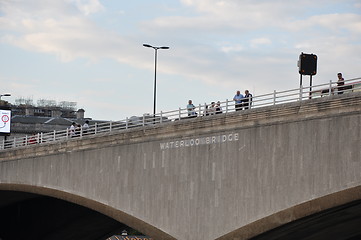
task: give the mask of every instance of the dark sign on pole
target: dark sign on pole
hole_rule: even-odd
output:
[[[309,54],[301,53],[301,54],[299,57],[299,73],[302,75],[316,75],[317,71],[317,56],[313,54]]]

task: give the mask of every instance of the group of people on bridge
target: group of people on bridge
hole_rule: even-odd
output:
[[[251,105],[252,101],[252,99],[253,95],[248,91],[250,90],[245,90],[245,94],[243,95],[241,94],[239,90],[236,93],[236,94],[233,99],[235,102],[235,110],[237,111],[245,109],[249,109]]]
[[[253,95],[248,91],[250,90],[245,90],[245,91],[244,95],[239,92],[241,91],[237,90],[236,93],[236,94],[233,98],[234,103],[235,101],[235,110],[237,111],[245,109],[249,109],[252,103],[252,99]],[[211,103],[209,107],[206,103],[203,113],[204,116],[212,115],[222,113],[222,109],[220,101],[216,102],[218,103],[212,102]],[[187,107],[188,117],[195,117],[198,115],[195,109],[196,109],[191,99],[190,101],[189,99]]]
[[[89,122],[87,119],[82,127],[79,123],[73,122],[72,123],[69,129],[70,138],[71,137],[77,137],[81,135],[87,134],[87,132],[89,128]]]

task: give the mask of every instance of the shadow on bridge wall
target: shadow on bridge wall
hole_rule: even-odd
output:
[[[63,200],[67,202],[73,203],[80,206],[85,207],[100,213],[130,227],[151,237],[155,240],[175,240],[175,238],[171,236],[149,224],[135,217],[121,211],[108,206],[102,203],[92,200],[70,193],[48,188],[42,187],[19,184],[0,184],[0,190],[7,191],[14,191],[26,193],[37,194],[43,196],[51,197]],[[0,200],[0,206],[2,201],[8,201],[5,199]]]
[[[304,218],[321,213],[330,209],[342,206],[356,201],[361,199],[361,186],[353,187],[342,191],[327,195],[323,197],[309,201],[279,212],[254,222],[238,229],[215,240],[226,240],[233,239],[231,240],[251,239],[251,238],[255,240],[272,239],[269,235],[266,235],[268,231],[275,229]],[[354,212],[357,217],[358,224],[361,220],[361,212]],[[264,238],[256,238],[261,234],[265,234]],[[359,225],[355,231],[360,231]],[[291,239],[297,239],[294,235]],[[355,215],[351,218],[355,219]],[[302,222],[300,226],[302,228]],[[273,238],[278,240],[279,238]]]

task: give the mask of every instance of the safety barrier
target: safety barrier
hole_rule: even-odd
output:
[[[185,108],[180,108],[176,110],[168,111],[162,111],[154,115],[145,114],[141,117],[133,117],[118,121],[110,121],[106,123],[96,124],[91,126],[87,129],[79,128],[73,133],[68,129],[60,131],[56,131],[43,133],[39,133],[34,136],[15,137],[8,140],[3,140],[0,144],[0,150],[26,146],[64,140],[78,139],[92,135],[97,134],[115,131],[119,131],[138,127],[143,127],[156,124],[193,118],[198,117],[210,117],[217,114],[226,114],[238,110],[247,111],[247,109],[252,109],[298,101],[328,96],[336,94],[343,94],[356,91],[361,91],[361,78],[355,78],[344,81],[344,85],[338,87],[337,82],[329,81],[329,83],[297,88],[283,91],[275,91],[272,93],[254,96],[250,99],[244,98],[248,102],[243,102],[242,108],[236,109],[235,101],[226,99],[218,105],[204,104],[200,104],[192,110]]]

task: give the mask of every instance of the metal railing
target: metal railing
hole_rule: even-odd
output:
[[[225,114],[236,111],[235,101],[228,99],[218,104],[216,102],[214,106],[206,103],[197,105],[194,110],[190,111],[186,108],[180,108],[176,110],[168,111],[162,111],[154,115],[145,114],[141,117],[133,117],[118,121],[111,121],[106,123],[96,124],[91,126],[87,129],[79,128],[73,132],[69,129],[60,131],[42,132],[31,136],[17,137],[0,142],[0,150],[27,146],[31,145],[47,143],[57,141],[77,139],[87,137],[91,135],[142,127],[169,122],[198,117],[210,117],[217,114]],[[298,88],[282,91],[275,91],[272,93],[254,96],[250,99],[245,98],[242,100],[248,100],[248,104],[244,102],[242,108],[237,110],[251,109],[299,101],[338,94],[342,94],[355,91],[361,91],[361,78],[356,78],[343,81],[344,85],[338,87],[337,82],[329,81],[328,83],[304,87],[302,85]],[[196,112],[193,115],[192,111]]]

